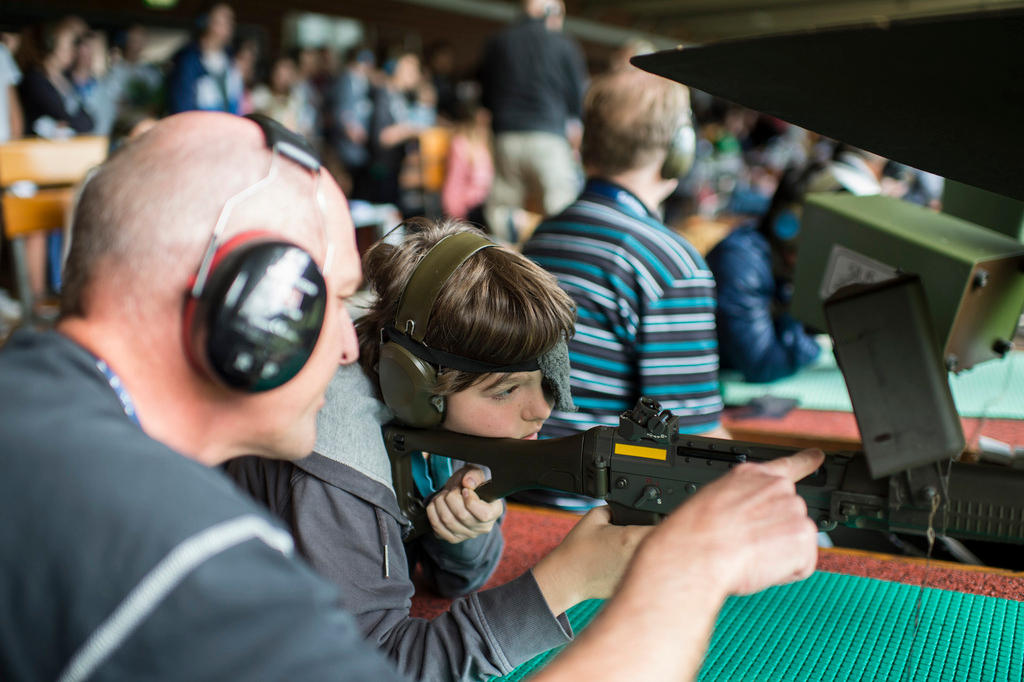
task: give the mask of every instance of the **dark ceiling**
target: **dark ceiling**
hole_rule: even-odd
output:
[[[630,26],[637,30],[663,35],[683,43],[704,43],[717,40],[796,31],[855,23],[884,23],[897,19],[964,12],[1023,4],[1017,0],[691,0],[566,0],[570,15],[597,21]]]
[[[566,30],[578,37],[595,66],[616,46],[635,36],[647,38],[659,48],[765,34],[789,32],[853,23],[883,24],[894,19],[1023,5],[1022,0],[566,0],[568,14]],[[477,54],[484,39],[517,14],[519,3],[512,0],[275,0],[235,0],[240,23],[263,29],[273,49],[279,46],[282,18],[290,12],[307,11],[357,19],[365,23],[370,37],[386,44],[404,43],[413,47],[446,38],[454,43],[464,64]],[[150,25],[186,27],[208,0],[178,0],[171,9],[150,9],[143,0],[0,0],[3,23],[32,22],[74,12],[100,27],[119,27],[134,21]]]

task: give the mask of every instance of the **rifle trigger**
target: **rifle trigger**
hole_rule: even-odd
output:
[[[653,485],[647,485],[644,488],[639,498],[634,502],[633,507],[639,507],[644,502],[649,501],[653,501],[660,506],[663,502],[661,491],[659,488]]]

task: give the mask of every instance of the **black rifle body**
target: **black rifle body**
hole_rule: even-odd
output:
[[[599,426],[572,436],[535,441],[475,437],[437,429],[416,429],[393,425],[384,426],[384,438],[391,461],[394,485],[399,504],[414,528],[407,541],[429,529],[424,505],[413,483],[410,458],[426,452],[489,467],[492,479],[477,491],[488,502],[525,489],[542,488],[605,499],[615,524],[653,524],[733,467],[744,462],[763,462],[795,453],[796,449],[674,433],[675,420],[650,428],[649,414],[631,420],[626,412],[618,428]],[[870,478],[865,458],[854,452],[830,453],[817,472],[798,482],[795,488],[807,503],[809,516],[824,531],[837,525],[922,534],[931,526],[937,533],[959,538],[1024,543],[1024,471],[995,465],[952,463],[944,486],[939,465],[924,466],[877,479]]]

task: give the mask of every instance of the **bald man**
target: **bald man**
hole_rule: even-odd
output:
[[[0,355],[0,425],[4,434],[0,544],[5,576],[0,601],[0,679],[314,679],[387,680],[398,676],[361,641],[347,615],[334,611],[335,593],[293,556],[291,536],[209,467],[246,452],[293,459],[310,453],[315,439],[315,416],[337,363],[356,359],[356,337],[343,303],[361,281],[353,230],[343,197],[335,183],[284,157],[276,158],[275,177],[226,213],[225,239],[248,230],[268,230],[304,248],[326,273],[327,303],[322,330],[309,359],[295,377],[275,389],[248,394],[224,385],[196,367],[183,346],[185,300],[226,201],[267,176],[272,157],[258,124],[227,115],[195,113],[170,118],[113,156],[86,185],[78,206],[57,333],[18,332]]]
[[[85,187],[75,217],[60,321],[56,332],[19,331],[0,353],[0,518],[0,680],[282,679],[391,680],[397,675],[370,644],[358,641],[353,619],[336,608],[336,589],[295,558],[290,535],[211,466],[243,453],[293,459],[310,453],[315,440],[315,415],[336,364],[356,361],[356,340],[343,303],[360,281],[354,233],[343,195],[294,139],[268,151],[268,137],[255,122],[222,114],[192,113],[168,118],[106,162]],[[642,545],[620,591],[586,635],[537,680],[604,679],[681,679],[696,672],[723,597],[806,576],[814,568],[815,532],[791,483],[817,468],[821,454],[805,453],[764,466],[742,465],[668,518]],[[210,252],[218,251],[218,268],[234,262],[223,245],[252,230],[270,231],[252,244],[274,239],[273,253],[284,254],[265,268],[242,268],[223,293],[225,308],[237,301],[252,334],[269,333],[268,348],[317,322],[307,360],[281,375],[282,364],[268,361],[252,372],[259,346],[232,354],[222,366],[196,348],[187,312],[196,291],[206,286]],[[644,658],[620,656],[622,651],[646,651]]]

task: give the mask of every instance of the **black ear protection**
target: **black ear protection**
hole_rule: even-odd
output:
[[[278,155],[302,166],[315,175],[317,200],[319,204],[319,161],[308,141],[265,116],[248,116],[260,126],[273,157],[266,177],[227,200],[186,298],[183,327],[185,348],[191,362],[213,380],[231,388],[249,392],[265,391],[283,385],[300,371],[313,351],[322,327],[328,297],[324,277],[314,258],[304,249],[282,237],[261,229],[242,232],[221,244],[218,239],[233,205],[275,178]],[[317,207],[323,222],[322,207]]]
[[[671,138],[667,149],[666,156],[660,171],[661,177],[665,179],[678,179],[684,177],[692,167],[696,153],[696,134],[688,116],[676,129]]]
[[[410,426],[424,428],[438,425],[444,416],[444,398],[434,395],[438,365],[459,368],[459,359],[449,354],[427,348],[423,343],[432,310],[441,289],[457,269],[472,255],[482,249],[497,245],[478,233],[467,231],[449,235],[433,246],[416,267],[402,294],[392,328],[383,330],[378,365],[379,380],[383,399],[399,420]]]

